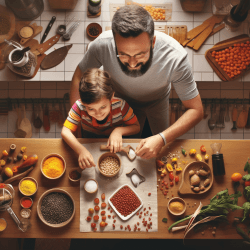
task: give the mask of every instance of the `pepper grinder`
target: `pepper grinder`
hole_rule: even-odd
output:
[[[225,175],[225,170],[223,156],[220,152],[222,145],[221,143],[214,143],[209,146],[212,148],[213,152],[212,158],[213,172],[214,176],[220,176]]]
[[[100,12],[101,6],[101,0],[87,0],[89,1],[88,10],[92,15],[95,15]]]

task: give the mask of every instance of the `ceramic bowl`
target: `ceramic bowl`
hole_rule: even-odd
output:
[[[58,154],[54,153],[53,153],[51,154],[50,154],[44,157],[41,163],[40,168],[42,173],[46,178],[54,180],[59,178],[65,173],[66,167],[66,162],[62,156]],[[49,158],[51,157],[57,157],[61,159],[63,161],[64,165],[64,169],[62,173],[57,177],[52,178],[52,177],[47,176],[43,171],[43,166],[45,161]]]
[[[68,177],[70,181],[75,182],[79,182],[81,178],[81,174],[78,170],[74,169],[72,169],[69,173]],[[80,177],[76,179],[71,178],[73,172],[78,172]]]
[[[86,182],[84,184],[84,189],[86,192],[91,194],[97,192],[98,188],[98,182],[94,179],[90,179],[86,180]],[[86,183],[91,180],[96,182],[97,186],[96,190],[91,192],[92,191],[88,191],[86,188]]]
[[[33,200],[29,197],[22,197],[20,201],[20,203],[21,207],[26,209],[30,208],[33,204]],[[25,207],[22,205],[22,201],[25,199],[27,199],[31,201],[31,205],[29,207]]]
[[[37,210],[38,216],[43,223],[48,226],[54,228],[60,228],[65,226],[71,222],[75,214],[75,203],[72,196],[66,191],[62,189],[58,188],[53,188],[43,193],[39,199],[37,206]],[[73,212],[71,216],[68,220],[58,224],[53,224],[46,221],[43,216],[41,210],[41,206],[43,199],[49,194],[53,192],[63,193],[65,194],[72,200],[73,204]]]
[[[121,168],[121,161],[119,157],[114,153],[108,152],[103,154],[99,157],[98,162],[98,168],[101,174],[107,177],[112,177],[116,176],[119,172]],[[112,157],[118,160],[119,168],[115,173],[110,174],[104,173],[102,169],[100,167],[101,162],[106,158],[108,157]]]
[[[102,32],[102,27],[97,23],[91,23],[87,26],[86,31],[88,36],[93,39],[97,38]],[[98,34],[96,35],[91,35],[90,31],[93,27],[94,28],[98,30]]]
[[[22,179],[21,179],[19,183],[19,189],[20,193],[24,195],[25,196],[31,196],[35,194],[37,192],[38,188],[38,184],[36,180],[34,178],[30,177],[26,177]],[[21,191],[21,187],[20,189],[21,183],[25,180],[29,180],[33,181],[36,185],[36,189],[34,193],[30,194],[25,193]]]
[[[175,198],[170,199],[167,206],[169,211],[172,215],[179,216],[183,214],[184,214],[184,213],[186,210],[186,205],[185,201],[181,198],[177,197],[173,197]],[[170,204],[173,202],[178,202],[182,203],[184,207],[182,211],[181,212],[177,212],[173,211],[170,207]]]

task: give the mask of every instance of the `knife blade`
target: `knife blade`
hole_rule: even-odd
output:
[[[46,38],[50,30],[56,19],[56,18],[57,17],[53,16],[50,21],[44,33],[40,42],[40,44],[42,44]]]
[[[56,66],[62,62],[65,58],[67,56],[69,49],[73,46],[72,44],[60,48],[52,52],[45,57],[42,62],[40,67],[44,70],[52,68]]]

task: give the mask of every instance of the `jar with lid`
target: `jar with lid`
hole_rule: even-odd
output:
[[[101,8],[101,0],[88,0],[88,10],[91,14],[95,15],[100,12]]]
[[[23,48],[19,43],[12,41],[9,42],[9,47],[7,50],[8,52],[7,65],[14,73],[27,77],[31,77],[34,75],[35,69],[37,65],[37,56],[30,51],[26,51],[22,57],[20,57],[20,53],[19,53]]]

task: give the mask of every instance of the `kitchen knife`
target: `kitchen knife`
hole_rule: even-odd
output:
[[[46,38],[53,24],[56,19],[56,18],[57,17],[53,16],[50,21],[44,33],[40,42],[40,44],[42,44]]]
[[[44,70],[52,68],[58,65],[64,60],[67,55],[69,50],[73,45],[71,44],[72,45],[65,46],[58,49],[52,52],[46,56],[42,62],[40,67]]]

